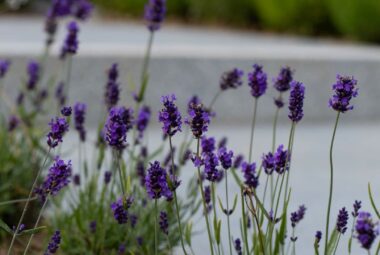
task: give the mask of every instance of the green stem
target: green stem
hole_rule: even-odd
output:
[[[229,199],[228,194],[229,196],[228,189],[228,173],[226,169],[225,174],[225,191],[226,199],[227,213],[227,217],[228,235],[228,241],[230,253],[230,255],[232,255],[232,247],[231,243],[232,237],[231,239],[230,222],[229,205]]]
[[[252,119],[251,130],[250,138],[249,155],[249,163],[251,163],[252,158],[253,146],[254,130],[256,121],[257,105],[258,99],[255,98],[254,101],[254,106]]]
[[[325,240],[325,255],[327,254],[328,243],[329,229],[330,215],[332,199],[333,187],[333,148],[336,132],[339,120],[340,112],[338,112],[337,115],[335,123],[332,137],[330,147],[330,182],[329,195],[326,220]]]
[[[338,245],[340,240],[341,234],[339,234],[338,237],[338,239],[334,249],[333,255],[335,255],[337,250]]]
[[[245,205],[244,196],[243,187],[241,187],[241,197],[242,209],[243,227],[244,238],[244,242],[246,253],[247,254],[249,254],[248,238],[247,229],[247,223],[245,211]]]
[[[145,90],[146,92],[147,81],[147,77],[150,59],[154,36],[154,32],[150,32],[148,43],[144,58],[141,74],[141,84],[138,96],[138,102],[142,102],[144,98]]]
[[[72,64],[72,56],[70,55],[68,55],[66,59],[66,70],[65,87],[65,91],[64,95],[65,95],[67,101],[67,99],[69,94],[70,82],[71,78]]]
[[[277,107],[275,114],[273,125],[272,140],[272,153],[274,152],[276,143],[276,134],[277,124],[280,108]]]
[[[174,196],[176,212],[179,229],[180,233],[180,237],[182,249],[185,255],[187,255],[187,253],[185,249],[183,238],[182,228],[181,223],[179,211],[179,207],[176,192],[175,188],[174,190]],[[172,169],[172,173],[174,176],[174,170],[175,172],[174,165],[174,159],[172,141],[171,136],[169,136],[170,151],[171,155]]]
[[[158,230],[157,232],[158,225],[157,227],[158,223],[158,212],[157,199],[155,199],[155,255],[159,254],[158,253]]]
[[[36,177],[31,188],[25,205],[23,209],[22,214],[20,218],[15,231],[14,232],[7,254],[10,255],[16,238],[16,235],[24,218],[29,205],[29,203],[34,192],[37,182],[46,163],[49,155],[50,153],[50,147],[48,152],[49,153],[47,153],[42,165],[38,172]]]
[[[40,220],[42,216],[44,210],[49,199],[49,193],[45,200],[43,204],[39,214],[36,222],[34,226],[34,229],[38,227]],[[31,243],[34,236],[34,232],[30,237],[26,246],[25,250],[23,254],[26,255],[30,246]]]
[[[289,170],[287,171],[285,171],[286,177],[285,189],[284,198],[284,208],[285,206],[288,195],[288,185],[289,181],[290,171],[291,159],[289,162],[289,167],[288,165]],[[294,141],[294,136],[295,132],[296,124],[297,123],[293,122],[293,128],[291,136],[291,145],[288,149],[288,155],[292,156],[292,152]]]
[[[36,200],[37,198],[38,197],[33,197],[29,199],[27,198],[23,199],[7,200],[9,201],[0,202],[0,206],[2,206],[16,203],[20,203]]]
[[[208,235],[210,248],[211,255],[214,255],[214,252],[213,247],[211,234],[209,221],[207,213],[207,207],[205,201],[205,197],[204,193],[203,184],[201,177],[200,167],[197,167],[199,187],[201,191],[202,198],[204,210],[204,214],[206,222]],[[198,138],[197,141],[197,156],[199,159],[200,153],[200,138]],[[215,211],[215,208],[214,209]]]
[[[212,205],[214,217],[214,225],[215,223],[216,221],[217,223],[217,215],[216,208],[215,189],[215,185],[213,181],[211,184],[211,195]],[[220,243],[217,243],[217,251],[218,255],[220,255]]]
[[[114,155],[115,167],[117,167],[117,170],[119,174],[121,190],[124,198],[126,194],[125,189],[124,180],[122,172],[120,165],[120,154],[116,151],[115,150]]]

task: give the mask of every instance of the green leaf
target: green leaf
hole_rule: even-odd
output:
[[[258,205],[260,209],[268,220],[268,221],[272,221],[271,220],[269,213],[268,213],[258,197],[257,196],[255,191],[252,192]]]
[[[38,233],[47,228],[46,226],[42,226],[32,229],[28,229],[23,231],[19,234],[17,235],[29,235],[33,234]]]
[[[238,196],[239,195],[235,194],[234,203],[233,202],[232,212],[234,212],[235,208],[236,210]]]
[[[146,73],[144,76],[144,77],[141,88],[139,93],[138,98],[140,102],[143,101],[145,92],[146,91],[146,87],[147,87],[149,79],[149,75]]]
[[[376,206],[374,201],[371,189],[370,183],[368,183],[368,191],[371,204],[378,218],[380,219],[380,215],[379,211]]]
[[[218,220],[216,229],[215,238],[218,245],[220,244],[220,240],[221,226],[221,220]]]
[[[10,234],[13,234],[13,232],[11,228],[9,228],[9,227],[4,221],[0,219],[0,228],[1,228]]]
[[[334,251],[338,238],[340,233],[335,229],[334,230],[331,235],[328,243],[327,250],[327,255],[332,255]]]
[[[223,206],[222,202],[219,196],[216,198],[218,198],[218,202],[220,207],[223,212],[223,213],[227,215],[226,211]]]
[[[191,242],[192,230],[192,223],[191,221],[186,225],[185,234],[185,239],[188,245],[191,246]]]
[[[235,170],[235,168],[233,168],[232,167],[231,172],[235,180],[240,187],[243,185],[242,181],[240,179]]]

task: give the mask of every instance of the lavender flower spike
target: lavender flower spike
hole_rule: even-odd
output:
[[[115,220],[119,223],[117,224],[123,224],[127,223],[128,219],[128,210],[132,204],[133,203],[133,199],[134,198],[130,197],[126,199],[122,197],[115,202],[111,204],[111,208],[114,215]]]
[[[232,164],[233,152],[230,150],[229,152],[225,147],[221,147],[218,151],[218,156],[221,164],[224,169],[227,170],[230,168],[231,168]]]
[[[282,174],[283,173],[287,170],[289,170],[290,158],[291,156],[287,150],[284,150],[284,145],[280,145],[274,155],[275,165],[275,170],[278,174]]]
[[[159,223],[161,231],[166,235],[168,235],[169,234],[168,229],[169,228],[168,217],[167,213],[163,211],[161,211],[159,217],[160,218]]]
[[[158,115],[158,119],[163,125],[162,129],[165,135],[172,136],[176,134],[176,132],[181,131],[182,122],[180,113],[177,107],[174,102],[177,99],[173,93],[171,96],[163,96],[161,100],[163,104],[164,108],[160,111]]]
[[[117,150],[121,150],[125,148],[126,144],[127,132],[131,129],[133,121],[133,113],[131,109],[127,109],[124,107],[114,107],[110,110],[105,126],[105,137],[108,144],[112,147]]]
[[[271,175],[273,173],[275,166],[275,159],[274,155],[270,152],[267,153],[269,154],[264,154],[262,157],[262,167],[263,167],[265,172],[267,175]]]
[[[47,249],[44,254],[44,255],[48,255],[55,254],[57,251],[59,247],[61,240],[61,236],[60,231],[57,230],[51,238],[51,239],[48,245]]]
[[[148,4],[145,7],[145,21],[146,19],[148,29],[152,32],[157,31],[160,27],[165,17],[166,11],[166,0],[149,0]]]
[[[221,77],[220,82],[220,87],[222,91],[229,89],[235,89],[239,87],[243,84],[242,77],[244,73],[242,70],[235,68],[234,69],[224,72]]]
[[[336,111],[344,113],[353,109],[353,107],[350,103],[351,99],[357,96],[358,94],[358,89],[356,88],[357,82],[358,81],[353,78],[355,77],[337,75],[337,81],[332,87],[335,93],[336,94],[332,96],[329,101],[329,106],[335,110]]]
[[[27,88],[29,90],[34,90],[40,78],[40,67],[39,63],[33,60],[32,60],[28,63],[27,70],[28,75]]]
[[[294,229],[298,223],[303,219],[306,211],[306,207],[303,205],[301,205],[297,211],[292,213],[291,212],[291,217],[290,219],[291,221],[291,225]]]
[[[289,100],[289,113],[288,117],[294,122],[299,122],[303,117],[303,105],[304,99],[305,89],[304,85],[301,82],[293,81],[291,83],[291,90]]]
[[[76,8],[72,11],[74,16],[78,19],[84,21],[88,19],[94,7],[93,6],[90,1],[84,0],[78,0],[77,3]]]
[[[369,250],[371,247],[377,235],[379,235],[378,231],[376,231],[377,226],[378,228],[378,223],[374,223],[370,213],[366,212],[359,212],[355,228],[357,234],[357,238],[363,248]]]
[[[115,62],[108,71],[108,79],[105,90],[105,102],[108,108],[109,109],[118,104],[120,91],[119,85],[117,81],[119,74],[118,66]]]
[[[75,129],[78,131],[81,142],[84,142],[86,139],[86,131],[84,127],[85,118],[87,106],[83,103],[76,103],[74,107],[74,115]]]
[[[241,166],[245,180],[244,184],[245,183],[248,187],[255,188],[257,188],[259,184],[259,179],[257,175],[256,174],[256,164],[254,163],[250,164],[246,162],[243,162]]]
[[[353,205],[353,211],[351,213],[353,217],[357,217],[359,213],[359,211],[361,207],[361,201],[355,200],[354,204]]]
[[[67,54],[69,54],[73,55],[77,53],[78,47],[79,41],[78,43],[77,35],[79,31],[79,28],[76,22],[74,21],[73,21],[69,23],[67,27],[68,33],[61,50],[61,59],[63,59],[65,58]]]
[[[8,71],[10,64],[11,64],[9,60],[5,59],[6,60],[0,59],[0,78],[1,80],[5,76]]]
[[[154,164],[150,163],[150,167],[147,171],[147,173],[145,179],[145,184],[147,191],[148,194],[151,199],[158,199],[164,196],[169,200],[171,200],[173,195],[169,188],[166,177],[167,175],[165,169],[161,167],[159,162],[155,160]]]
[[[252,72],[248,74],[248,84],[251,89],[251,95],[256,98],[258,98],[263,95],[266,91],[267,87],[267,74],[263,71],[263,67],[260,65],[256,64],[252,66],[254,67]]]
[[[241,242],[239,238],[237,238],[234,242],[234,246],[237,254],[240,255],[244,254],[242,252]]]
[[[193,136],[197,139],[199,139],[204,133],[208,131],[208,126],[210,122],[210,119],[209,114],[206,110],[202,104],[192,104],[189,109],[189,118],[185,119],[185,123],[189,125],[193,134]]]
[[[214,153],[209,153],[204,155],[203,154],[204,171],[206,179],[212,182],[216,182],[221,179],[223,172],[218,170],[217,167],[219,165],[218,158]]]
[[[290,67],[282,67],[276,79],[274,79],[274,85],[275,89],[281,93],[281,92],[285,92],[289,90],[290,88],[290,84],[293,80],[293,72]]]
[[[67,132],[69,128],[69,124],[67,122],[65,118],[61,118],[57,117],[56,118],[51,120],[49,124],[50,128],[50,131],[47,136],[47,144],[48,144],[50,148],[55,148],[57,145],[63,141],[63,137],[66,132]]]
[[[144,132],[148,126],[150,120],[151,114],[150,108],[147,106],[142,106],[138,114],[136,122],[136,127],[139,133],[139,138],[142,139],[143,137]]]
[[[339,212],[338,214],[336,226],[337,231],[343,234],[346,232],[347,228],[347,224],[349,216],[347,211],[345,207],[343,207]]]

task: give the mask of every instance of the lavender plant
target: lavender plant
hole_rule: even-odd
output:
[[[37,135],[37,116],[51,116],[50,107],[42,104],[49,93],[48,86],[44,83],[46,58],[41,63],[31,60],[27,67],[27,78],[15,104],[5,101],[8,108],[7,115],[1,119],[0,142],[6,139],[11,144],[9,152],[0,162],[5,165],[4,178],[12,183],[21,175],[12,173],[12,168],[33,169],[27,177],[30,189],[17,199],[8,195],[1,198],[9,201],[0,202],[0,208],[23,202],[23,209],[18,219],[3,218],[0,225],[9,235],[8,254],[18,254],[21,247],[23,254],[33,251],[54,255],[59,249],[65,254],[183,254],[194,254],[192,238],[194,219],[207,233],[209,248],[203,247],[205,254],[224,254],[227,246],[229,254],[296,254],[300,237],[296,229],[307,216],[307,203],[288,214],[291,197],[290,177],[294,151],[295,132],[304,116],[306,86],[301,82],[293,80],[293,69],[284,66],[274,80],[274,87],[278,94],[275,99],[275,111],[271,149],[263,154],[260,162],[254,162],[254,136],[259,98],[266,96],[268,75],[261,65],[254,64],[247,83],[254,101],[248,151],[244,155],[231,150],[227,138],[217,139],[208,133],[217,109],[215,102],[227,89],[243,89],[243,71],[235,68],[222,74],[218,90],[207,106],[195,95],[187,104],[187,118],[180,113],[176,96],[172,94],[161,97],[162,108],[158,113],[158,121],[162,126],[162,142],[157,148],[150,147],[145,134],[149,128],[152,112],[145,99],[149,81],[148,77],[149,63],[154,36],[162,25],[166,11],[165,0],[150,0],[146,6],[145,15],[149,36],[140,79],[140,88],[131,95],[133,105],[127,106],[121,97],[123,82],[119,77],[119,65],[115,63],[107,70],[104,98],[104,111],[93,150],[97,160],[82,157],[82,146],[92,141],[85,127],[87,108],[85,103],[67,105],[73,55],[77,54],[79,26],[75,20],[69,23],[59,58],[64,64],[59,77],[53,82],[57,85],[54,104],[59,110]],[[369,254],[379,234],[379,214],[369,185],[369,197],[375,214],[362,210],[361,202],[355,200],[350,217],[345,206],[338,212],[334,228],[330,234],[330,215],[333,193],[333,147],[340,115],[354,109],[350,101],[358,95],[357,82],[352,76],[337,76],[329,106],[337,112],[330,148],[330,183],[325,232],[317,231],[311,249],[318,255],[323,244],[324,255],[331,255],[340,250],[339,241],[348,235],[348,253],[351,254],[353,240]],[[93,6],[85,0],[75,1],[53,0],[47,16],[46,25],[47,36],[45,58],[50,53],[59,19],[70,16],[78,21],[87,20]],[[287,145],[276,142],[277,119],[284,105],[286,91],[290,91],[287,105],[290,130]],[[71,132],[70,125],[77,131],[79,161],[76,168],[61,150],[67,133]],[[0,60],[0,92],[3,97],[3,81],[10,65],[8,60]],[[47,229],[45,247],[33,247],[34,235]],[[240,233],[233,233],[231,226],[236,218],[240,223]],[[33,160],[26,167],[22,159],[34,153]],[[189,181],[183,178],[183,169],[192,172]],[[230,194],[232,185],[239,188],[240,194]],[[25,148],[20,141],[25,138],[31,144]],[[221,215],[227,219],[226,232]],[[7,161],[7,156],[16,159],[15,163]],[[230,174],[235,179],[233,184],[229,180]],[[38,208],[36,215],[29,208]],[[25,220],[29,215],[31,219],[26,226]],[[380,252],[380,241],[375,253]],[[47,215],[45,208],[53,212]]]

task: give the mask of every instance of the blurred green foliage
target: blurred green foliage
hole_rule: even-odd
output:
[[[380,30],[376,24],[380,24],[380,1],[376,0],[206,0],[167,0],[168,12],[168,16],[182,20],[186,22],[205,23],[214,23],[232,26],[249,27],[254,27],[268,30],[315,35],[322,34],[339,34],[350,38],[373,41],[380,41]],[[93,0],[99,7],[106,11],[134,17],[142,17],[145,4],[148,0]]]

